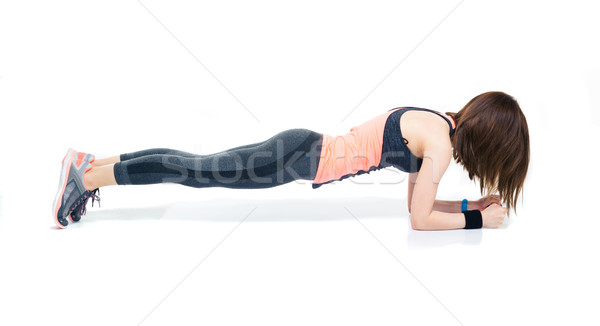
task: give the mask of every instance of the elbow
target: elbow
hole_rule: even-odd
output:
[[[415,230],[426,230],[428,229],[426,221],[426,216],[422,216],[416,215],[418,216],[411,215],[410,219],[411,221],[411,227]]]

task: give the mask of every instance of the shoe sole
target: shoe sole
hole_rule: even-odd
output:
[[[76,160],[76,161],[80,161],[80,160],[89,162],[91,165],[95,160],[95,155],[91,154],[89,154],[81,155],[85,153],[80,152],[76,152],[78,153]],[[69,214],[68,217],[69,221],[72,223],[78,222],[79,220],[77,221],[73,220],[72,215],[73,214]],[[85,172],[89,171],[90,167]],[[91,160],[88,159],[91,157]],[[64,159],[63,157],[63,161],[64,163]]]
[[[58,212],[62,199],[66,185],[69,174],[70,168],[73,161],[75,152],[71,150],[69,150],[62,162],[63,162],[59,182],[59,189],[56,195],[54,203],[53,212],[55,222],[57,226],[61,229],[67,227],[63,225],[59,222],[58,216]],[[64,164],[65,160],[68,155],[68,159],[67,164]],[[70,214],[69,215],[69,219],[71,219]]]

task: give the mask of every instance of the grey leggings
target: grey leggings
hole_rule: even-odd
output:
[[[159,148],[144,150],[120,155],[120,162],[114,164],[114,172],[117,185],[139,185],[163,183],[175,183],[193,187],[222,187],[243,189],[272,187],[300,179],[311,180],[315,178],[321,153],[322,134],[303,128],[283,130],[265,141],[232,148],[221,152],[205,155],[199,155],[171,149]]]

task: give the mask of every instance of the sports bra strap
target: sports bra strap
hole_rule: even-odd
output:
[[[456,124],[453,118],[450,116],[444,113],[438,112],[438,111],[426,108],[414,107],[397,107],[389,110],[387,111],[397,110],[397,109],[418,110],[422,110],[434,113],[440,116],[445,119],[448,123],[450,127],[450,134],[451,136],[456,128]]]

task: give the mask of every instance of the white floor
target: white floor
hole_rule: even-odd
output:
[[[600,26],[593,7],[582,1],[566,4],[467,1],[450,3],[445,1],[347,3],[304,2],[295,5],[272,2],[206,3],[150,1],[0,3],[0,172],[0,325],[398,325],[457,325],[598,324],[599,263],[598,165],[600,133],[600,51],[596,38]],[[278,131],[299,126],[336,135],[394,106],[413,105],[455,112],[473,96],[488,90],[504,90],[518,99],[528,119],[531,136],[531,163],[523,200],[501,229],[425,232],[411,230],[406,205],[406,175],[390,169],[359,176],[313,190],[306,181],[262,190],[196,189],[175,185],[109,187],[101,189],[102,207],[94,206],[80,222],[58,231],[50,214],[62,157],[69,146],[101,157],[152,147],[168,147],[200,153],[210,153],[265,139]],[[438,199],[478,199],[478,188],[457,165],[452,165],[440,184]]]

